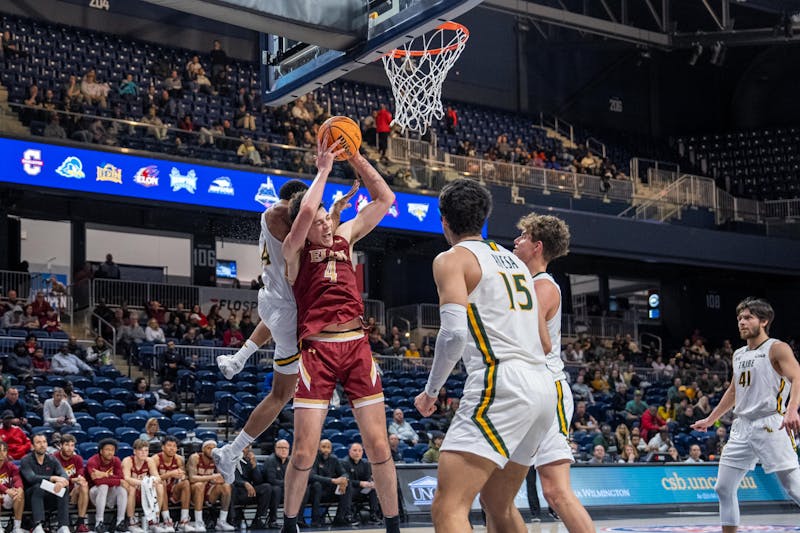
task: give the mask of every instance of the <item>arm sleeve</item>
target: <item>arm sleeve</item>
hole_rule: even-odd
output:
[[[440,307],[440,329],[437,337],[435,354],[425,391],[428,396],[437,398],[439,390],[445,383],[457,362],[461,357],[467,341],[467,315],[465,307],[457,304],[445,304]]]

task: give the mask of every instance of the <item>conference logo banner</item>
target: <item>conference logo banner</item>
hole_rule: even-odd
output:
[[[26,142],[0,137],[0,153],[19,154],[19,161],[0,175],[0,181],[22,185],[105,195],[114,197],[242,211],[261,212],[278,201],[278,190],[292,177],[177,161],[97,150],[82,149],[54,144]],[[439,216],[430,216],[435,210],[438,200],[435,196],[396,192],[396,199],[379,225],[383,228],[439,234],[442,230]],[[351,201],[352,206],[342,213],[342,222],[352,219],[371,199],[366,187],[361,187]],[[351,189],[351,184],[328,183],[323,197],[327,200],[339,198]],[[90,172],[93,179],[85,179]]]
[[[571,478],[573,490],[582,504],[588,507],[706,503],[715,503],[717,498],[714,488],[718,469],[717,465],[667,465],[656,464],[636,466],[579,466],[571,468]],[[422,468],[398,468],[398,474],[406,509],[412,511],[429,511],[437,483],[437,468],[426,467]],[[739,487],[738,495],[740,502],[785,501],[789,498],[775,476],[765,474],[760,466],[747,474]],[[527,492],[524,483],[515,497],[515,505],[521,509],[527,509]],[[472,506],[474,510],[480,509],[477,497]],[[541,488],[537,485],[540,501],[544,501]]]

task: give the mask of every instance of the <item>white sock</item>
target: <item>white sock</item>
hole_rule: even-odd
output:
[[[198,522],[202,523],[203,521],[203,514],[202,510],[195,510],[195,521]]]
[[[162,520],[165,522],[169,521],[171,519],[169,511],[162,511]]]
[[[242,429],[233,442],[230,446],[234,457],[242,453],[245,448],[253,442],[255,438],[249,435]]]
[[[220,521],[225,522],[227,521],[228,513],[228,511],[220,511],[219,517]]]
[[[234,356],[235,357],[246,362],[253,353],[258,350],[259,347],[251,340],[247,339],[244,344],[237,352]]]
[[[182,521],[191,519],[190,518],[189,509],[181,509],[180,520]]]
[[[21,520],[16,520],[15,518],[14,523],[14,529],[18,529],[17,530],[21,529]]]

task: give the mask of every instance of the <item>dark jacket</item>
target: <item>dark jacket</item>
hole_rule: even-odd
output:
[[[372,481],[372,472],[370,463],[363,459],[356,463],[349,457],[341,461],[342,468],[344,469],[349,480],[350,487],[354,490],[360,490],[359,483],[363,481]]]
[[[233,485],[235,487],[244,487],[246,482],[254,486],[259,484],[255,478],[255,473],[258,468],[253,468],[250,462],[246,459],[242,458],[235,472],[235,479]]]
[[[263,481],[273,486],[284,487],[284,482],[285,473],[288,466],[289,459],[288,457],[284,463],[273,453],[272,455],[268,456],[264,463],[258,470],[263,477]]]
[[[5,397],[0,400],[0,413],[6,410],[11,410],[16,418],[26,418],[27,412],[26,404],[22,399],[18,399],[12,406]]]
[[[54,475],[68,478],[68,477],[59,461],[49,454],[46,454],[41,465],[37,462],[34,451],[23,457],[20,463],[20,472],[26,488],[38,485],[45,479],[49,480]]]
[[[317,458],[312,468],[310,475],[310,482],[319,481],[322,486],[333,486],[332,479],[344,476],[346,477],[345,469],[339,459],[333,454],[329,455],[327,459],[324,459],[321,453],[318,453]]]

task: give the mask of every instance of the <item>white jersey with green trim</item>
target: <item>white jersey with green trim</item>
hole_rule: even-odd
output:
[[[262,279],[267,297],[271,300],[279,299],[294,303],[295,299],[292,289],[286,277],[286,263],[282,251],[282,242],[275,238],[269,231],[266,220],[266,212],[261,215],[261,231],[259,241],[259,248],[262,264]]]
[[[784,414],[788,400],[791,383],[777,372],[773,366],[769,356],[770,349],[778,339],[769,338],[754,349],[750,349],[746,346],[737,349],[733,355],[733,378],[735,386],[735,401],[734,414],[747,419],[755,419],[777,414]]]
[[[550,352],[546,356],[546,363],[548,368],[554,376],[554,380],[557,381],[567,378],[564,372],[564,363],[561,356],[561,343],[562,313],[561,292],[560,287],[551,275],[545,272],[540,272],[533,276],[534,282],[541,280],[547,281],[553,284],[559,292],[559,303],[556,313],[546,323],[549,334],[552,347]]]
[[[468,328],[470,333],[463,355],[463,359],[467,372],[482,371],[488,366],[504,360],[517,360],[534,364],[545,364],[545,356],[538,330],[538,306],[532,277],[528,269],[513,253],[491,241],[476,241],[468,240],[456,244],[471,252],[478,260],[482,273],[480,281],[468,297]]]

